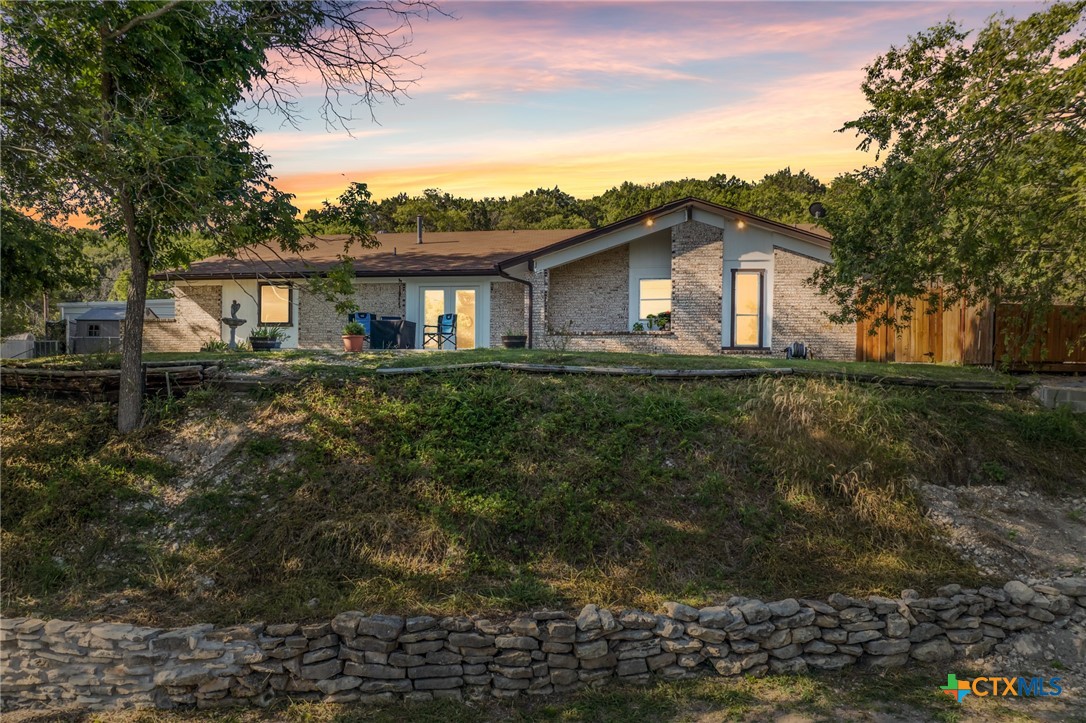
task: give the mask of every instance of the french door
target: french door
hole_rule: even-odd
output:
[[[438,317],[444,314],[456,314],[456,349],[474,349],[477,345],[477,325],[478,295],[476,287],[441,286],[420,288],[423,325],[434,326],[438,324]],[[433,341],[424,341],[425,348],[438,349],[438,344]],[[452,349],[452,344],[445,344],[441,348]]]

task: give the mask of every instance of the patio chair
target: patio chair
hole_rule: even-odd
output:
[[[423,347],[430,341],[434,341],[439,349],[444,348],[446,343],[451,343],[453,349],[456,349],[456,338],[457,314],[444,314],[438,317],[436,325],[424,325],[423,338]]]
[[[371,336],[372,332],[372,323],[376,318],[376,314],[365,312],[353,312],[348,315],[347,322],[353,322],[360,323],[364,328],[366,336]]]

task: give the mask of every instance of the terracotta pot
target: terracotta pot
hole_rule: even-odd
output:
[[[344,346],[344,350],[347,352],[359,352],[363,351],[364,342],[367,336],[363,335],[343,335],[342,338]]]

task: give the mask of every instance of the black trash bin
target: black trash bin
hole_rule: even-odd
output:
[[[399,319],[373,319],[370,323],[370,349],[409,349],[414,347],[414,343],[416,327],[415,323]]]

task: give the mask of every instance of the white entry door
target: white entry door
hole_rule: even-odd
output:
[[[456,314],[456,349],[474,349],[477,345],[478,287],[463,287],[443,286],[441,287],[422,287],[420,291],[421,295],[420,304],[424,326],[436,326],[439,317],[443,314]],[[423,336],[424,348],[438,349],[437,342],[427,341]],[[451,349],[452,344],[445,344],[442,348]]]

